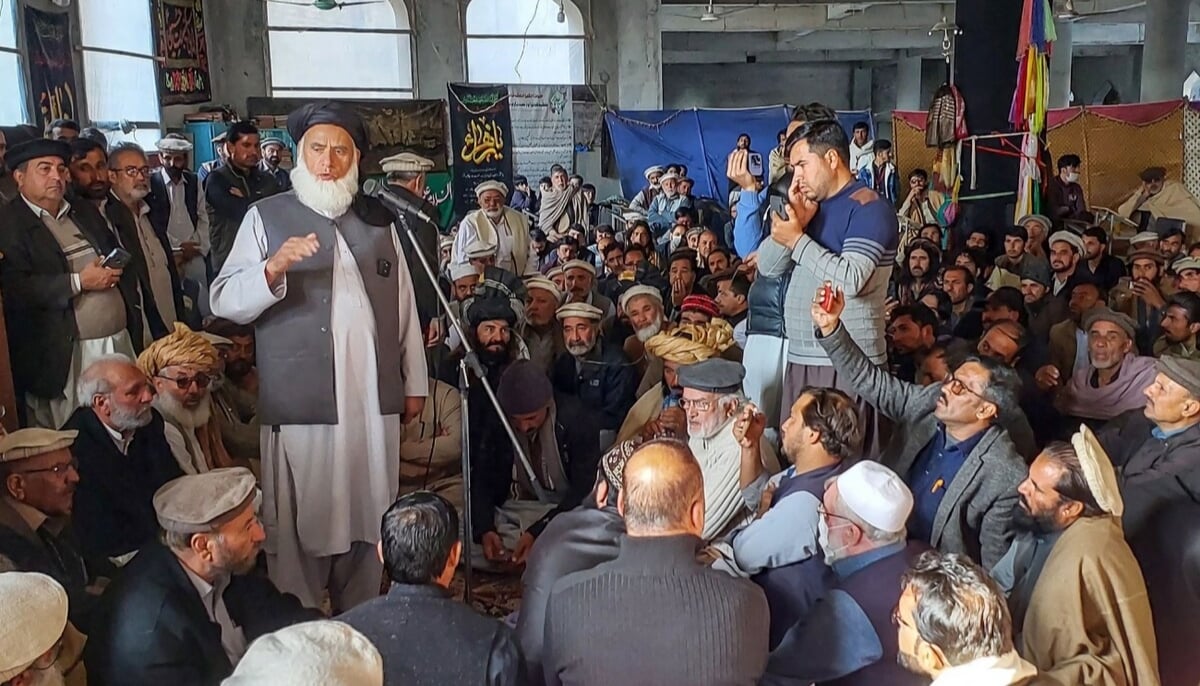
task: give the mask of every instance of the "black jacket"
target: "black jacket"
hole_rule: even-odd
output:
[[[594,485],[601,453],[596,415],[582,405],[576,397],[555,393],[556,418],[555,429],[559,453],[564,465],[569,486],[565,497],[553,510],[528,528],[528,532],[536,537],[556,515],[579,507]],[[509,499],[512,489],[515,464],[511,443],[503,429],[497,427],[481,445],[481,449],[472,450],[472,482],[470,495],[472,504],[472,536],[478,542],[484,533],[495,530],[495,510]],[[480,404],[472,404],[472,413],[479,413]]]
[[[117,557],[139,549],[157,537],[158,525],[152,501],[154,493],[166,482],[184,475],[172,454],[164,434],[164,420],[156,410],[152,410],[152,420],[147,426],[137,429],[125,455],[121,454],[109,433],[91,408],[78,408],[62,427],[80,432],[70,450],[78,463],[79,481],[74,496],[74,521],[85,555],[90,559]]]
[[[87,587],[93,579],[79,551],[78,543],[71,529],[61,521],[48,520],[39,531],[34,531],[15,509],[0,497],[0,556],[12,564],[16,571],[41,573],[52,577],[67,591],[69,602],[68,607],[70,619],[81,632],[88,633],[90,626],[89,618],[98,598],[88,592]]]
[[[520,652],[512,631],[499,621],[481,614],[453,598],[440,586],[394,584],[388,594],[362,604],[337,618],[360,632],[374,644],[383,658],[384,686],[411,686],[427,684],[443,686],[522,685],[526,683]]]
[[[134,295],[140,291],[141,297],[132,300],[137,316],[129,315],[129,328],[135,349],[139,352],[143,349],[141,332],[142,326],[139,303],[145,307],[145,315],[153,339],[161,338],[173,330],[173,322],[164,321],[158,310],[152,294],[149,272],[145,255],[142,249],[136,220],[131,211],[111,194],[105,206],[105,217],[116,228],[123,246],[134,258],[122,275],[122,290]],[[172,249],[164,227],[160,230],[151,224],[165,255],[172,288],[172,297],[178,317],[182,318],[185,314],[181,281],[174,261]]]
[[[151,543],[141,550],[104,595],[85,648],[84,657],[90,686],[216,686],[232,673],[232,666],[222,646],[219,626],[210,620],[199,594],[175,555],[160,543]],[[222,595],[232,621],[243,629],[247,645],[262,635],[298,622],[321,619],[321,612],[304,608],[294,596],[281,593],[267,579],[251,575],[234,577]]]
[[[1122,519],[1127,540],[1132,542],[1138,540],[1158,511],[1183,502],[1200,503],[1200,466],[1195,459],[1200,453],[1200,424],[1195,424],[1180,433],[1164,439],[1152,436],[1154,425],[1141,410],[1132,410],[1113,419],[1096,435],[1117,470],[1117,477],[1125,507]]]
[[[628,361],[620,346],[599,339],[593,350],[586,355],[581,365],[570,352],[561,353],[555,361],[551,370],[551,382],[558,393],[575,396],[586,406],[598,414],[598,420],[602,429],[618,430],[636,399],[635,394],[639,380],[636,366]]]
[[[70,266],[59,244],[52,233],[19,196],[0,209],[0,281],[11,362],[17,398],[26,392],[44,398],[57,398],[64,389],[78,331],[74,308]],[[88,202],[78,201],[71,204],[68,214],[99,257],[105,256],[117,246],[116,239],[95,207]],[[130,308],[130,295],[121,283],[127,314]]]
[[[225,164],[213,170],[204,181],[204,185],[210,224],[210,262],[213,273],[219,273],[232,248],[235,237],[250,206],[257,201],[281,192],[274,177],[256,166],[245,176],[234,170],[233,165]]]

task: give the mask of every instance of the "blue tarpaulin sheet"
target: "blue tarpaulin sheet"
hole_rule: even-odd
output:
[[[686,165],[689,177],[695,181],[693,196],[714,198],[723,205],[727,203],[729,182],[725,175],[726,157],[734,149],[738,135],[746,132],[752,139],[751,148],[762,154],[764,167],[768,164],[768,154],[777,145],[777,133],[785,128],[791,117],[791,108],[780,105],[745,109],[701,109],[644,111],[610,110],[605,117],[617,164],[623,195],[629,198],[645,186],[644,170],[650,166],[677,163]],[[874,131],[871,111],[838,111],[838,118],[848,133],[857,121],[866,121]]]

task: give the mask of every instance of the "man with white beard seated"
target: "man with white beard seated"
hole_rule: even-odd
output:
[[[619,312],[627,319],[634,333],[626,338],[623,347],[626,357],[636,364],[641,378],[637,392],[639,397],[662,379],[662,361],[646,353],[645,343],[658,333],[669,333],[673,325],[666,317],[662,294],[658,289],[648,285],[638,284],[626,289],[618,299]]]
[[[206,338],[177,322],[172,333],[154,342],[138,358],[138,366],[149,377],[157,392],[152,404],[165,418],[164,432],[172,453],[185,475],[203,473],[215,468],[235,466],[235,462],[224,447],[219,425],[212,412],[211,387],[218,362],[217,350]]]
[[[58,661],[67,632],[68,598],[66,591],[49,576],[37,573],[5,572],[0,575],[0,683],[10,686],[62,686],[65,682]]]
[[[471,243],[478,241],[497,248],[496,266],[521,276],[538,273],[538,256],[531,246],[529,236],[529,223],[521,212],[506,206],[508,189],[502,182],[492,180],[480,183],[475,190],[480,209],[470,213],[461,221],[455,238],[451,263],[468,263],[467,248]]]

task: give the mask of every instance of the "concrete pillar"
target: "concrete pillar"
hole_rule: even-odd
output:
[[[916,111],[924,109],[925,105],[922,101],[922,58],[918,56],[910,56],[901,54],[898,61],[896,88],[896,109],[904,111]]]
[[[613,7],[615,11],[618,48],[618,72],[617,105],[623,109],[661,109],[663,100],[662,61],[662,40],[658,17],[659,0],[614,0]]]
[[[618,19],[605,0],[588,0],[589,13],[586,21],[590,22],[589,67],[588,84],[600,87],[601,94],[606,98],[606,102],[616,100],[618,94],[619,70]],[[582,3],[576,2],[582,8]]]
[[[443,99],[447,97],[446,84],[453,82],[462,82],[466,80],[462,10],[460,6],[466,5],[459,0],[418,0],[411,3],[416,56],[417,96],[422,99]]]
[[[1186,64],[1186,53],[1190,0],[1155,0],[1147,3],[1144,33],[1145,37],[1141,78],[1141,101],[1146,102],[1181,98],[1183,82],[1187,75]]]
[[[1050,91],[1049,108],[1063,108],[1071,106],[1073,50],[1073,31],[1074,21],[1056,21],[1055,25],[1057,36],[1057,40],[1054,44],[1049,66]]]
[[[851,108],[856,110],[869,109],[871,105],[873,70],[869,67],[855,67],[852,72]]]

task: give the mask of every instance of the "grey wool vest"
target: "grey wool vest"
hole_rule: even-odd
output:
[[[397,255],[393,239],[393,228],[367,224],[351,211],[333,220],[304,207],[291,191],[262,200],[256,204],[264,224],[268,254],[273,255],[288,238],[315,233],[321,246],[317,254],[291,267],[286,276],[286,294],[283,300],[267,309],[255,322],[257,361],[261,390],[258,403],[258,417],[263,426],[294,425],[333,425],[339,423],[335,398],[334,352],[331,329],[331,310],[336,242],[335,230],[340,233],[353,255],[374,315],[379,396],[382,415],[404,414],[405,388],[400,344],[398,266],[403,257]]]

